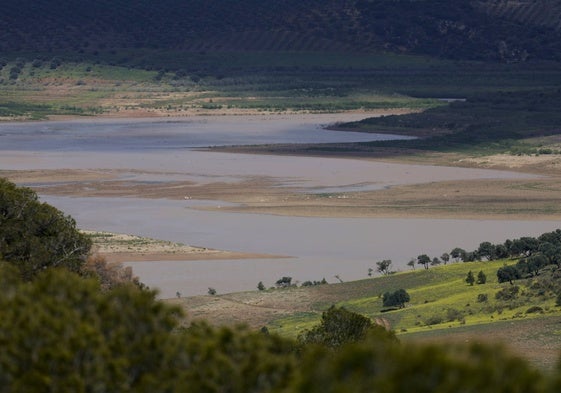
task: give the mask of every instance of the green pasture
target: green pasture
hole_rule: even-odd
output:
[[[442,329],[467,328],[477,325],[517,319],[526,319],[546,315],[559,315],[559,310],[555,303],[555,294],[542,288],[538,289],[534,279],[517,280],[513,285],[506,283],[498,283],[496,271],[505,264],[515,264],[515,261],[501,260],[500,261],[460,262],[425,269],[421,267],[414,270],[348,283],[330,285],[340,287],[332,290],[337,293],[340,300],[333,303],[374,319],[383,317],[390,322],[393,329],[399,334],[407,334]],[[276,320],[269,325],[270,330],[288,336],[294,337],[320,320],[321,312],[314,313],[303,313]],[[404,309],[389,309],[382,304],[382,294],[404,288],[409,293],[411,300]],[[470,269],[476,277],[479,272],[483,271],[487,278],[486,284],[468,285],[465,280]],[[496,292],[516,286],[520,289],[516,296],[509,300],[496,299]],[[322,311],[327,305],[323,305],[315,308]]]

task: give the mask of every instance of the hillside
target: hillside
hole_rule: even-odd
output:
[[[561,315],[555,303],[555,291],[550,273],[544,272],[541,277],[516,281],[514,285],[497,282],[497,270],[505,264],[514,264],[514,261],[501,260],[489,262],[461,262],[427,269],[419,269],[352,282],[239,293],[168,300],[172,303],[183,307],[190,320],[202,318],[216,324],[245,323],[256,329],[266,325],[270,331],[294,338],[318,322],[321,313],[334,304],[389,324],[404,341],[424,342],[449,340],[455,342],[476,341],[509,343],[511,348],[542,368],[551,369],[557,361],[557,328]],[[410,294],[411,300],[405,308],[392,310],[382,305],[382,293],[403,288]],[[470,270],[477,277],[479,271],[483,271],[488,280],[483,284],[468,285],[465,280]]]
[[[64,53],[76,56],[101,58],[118,52],[124,55],[123,63],[133,62],[138,53],[144,50],[162,50],[185,51],[193,53],[255,51],[300,51],[361,53],[387,52],[428,55],[453,59],[471,59],[508,62],[535,59],[560,59],[561,49],[559,18],[561,11],[561,1],[510,1],[504,0],[467,2],[400,0],[396,1],[378,0],[285,0],[273,2],[254,0],[229,1],[225,0],[163,0],[158,2],[137,0],[83,2],[75,0],[51,0],[5,0],[0,18],[0,52],[4,54],[17,53]]]

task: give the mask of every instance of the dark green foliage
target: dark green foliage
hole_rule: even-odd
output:
[[[488,295],[486,294],[478,294],[477,298],[477,302],[482,303],[487,302],[488,300]]]
[[[522,62],[534,58],[558,60],[560,49],[558,24],[520,20],[514,22],[483,2],[453,2],[445,0],[418,1],[350,0],[345,2],[310,0],[288,0],[273,4],[252,0],[231,1],[215,0],[210,7],[206,0],[163,0],[156,3],[124,0],[116,8],[110,0],[101,0],[86,4],[74,1],[58,1],[6,0],[3,4],[3,26],[0,51],[60,51],[84,54],[95,54],[123,49],[180,50],[202,55],[210,51],[323,51],[370,52],[377,51],[420,54],[456,59],[490,60],[504,62]],[[554,15],[561,15],[557,7]],[[533,8],[532,15],[540,15]],[[531,9],[529,4],[522,11]]]
[[[508,301],[515,299],[518,295],[520,291],[520,290],[518,286],[511,286],[502,289],[496,293],[495,297],[497,300],[501,300]]]
[[[544,311],[542,307],[536,306],[532,306],[526,310],[526,314],[539,313],[541,314],[545,312]]]
[[[2,314],[0,321],[0,377],[1,391],[72,391],[76,392],[97,391],[138,391],[163,390],[172,386],[179,370],[175,364],[177,360],[178,337],[171,333],[176,324],[177,310],[155,300],[152,292],[139,290],[133,285],[120,287],[108,292],[102,292],[95,280],[88,280],[60,269],[52,269],[37,276],[33,283],[25,283],[16,278],[16,271],[13,267],[5,266],[0,268],[0,276],[4,282],[0,294],[0,307]]]
[[[286,288],[291,286],[292,284],[292,277],[289,277],[285,276],[276,281],[276,285],[277,287],[282,288]]]
[[[192,391],[199,392],[227,392],[276,391],[288,385],[295,363],[293,341],[240,328],[213,328],[201,323],[184,330],[177,330],[181,311],[154,299],[154,292],[138,290],[134,285],[124,285],[109,291],[101,291],[96,281],[83,278],[65,271],[54,269],[39,275],[32,283],[24,283],[19,280],[17,271],[11,266],[0,267],[0,308],[3,314],[0,323],[0,392],[29,392],[50,391],[65,392],[168,392]]]
[[[305,332],[299,336],[300,343],[305,345],[314,344],[320,344],[327,347],[336,348],[346,343],[361,341],[370,333],[389,338],[393,337],[393,334],[386,332],[384,328],[376,325],[368,318],[359,314],[349,311],[343,307],[339,307],[331,306],[328,310],[323,313],[320,324]]]
[[[464,249],[457,247],[450,252],[450,256],[456,260],[457,261],[463,259],[465,256],[466,252]]]
[[[514,266],[508,265],[510,266],[504,266],[498,269],[497,274],[498,281],[499,283],[508,282],[512,285],[514,280],[521,278],[521,275],[519,270]]]
[[[378,272],[384,275],[387,275],[391,273],[391,267],[392,261],[390,260],[384,260],[376,262]]]
[[[360,343],[347,345],[335,353],[320,347],[306,353],[296,376],[293,392],[309,393],[362,392],[380,392],[389,393],[414,392],[418,393],[451,392],[505,393],[510,392],[544,392],[544,378],[521,360],[510,355],[503,348],[474,344],[467,347],[427,345],[429,346],[399,345],[390,341],[368,340]]]
[[[260,281],[257,286],[257,289],[260,291],[262,291],[266,289],[265,286],[262,281]]]
[[[470,270],[468,273],[466,278],[465,281],[468,285],[473,286],[473,285],[475,282],[475,278],[472,271]]]
[[[533,276],[537,276],[540,270],[547,265],[548,261],[546,257],[542,254],[538,253],[522,259],[518,262],[516,266],[521,276],[525,276],[528,275]]]
[[[63,267],[74,272],[79,272],[84,263],[91,246],[91,240],[76,229],[75,221],[50,205],[39,202],[37,196],[31,189],[18,187],[6,180],[0,178],[0,258],[16,266],[25,280],[31,280],[40,272],[53,267]]]
[[[495,250],[495,246],[492,243],[488,242],[482,242],[479,247],[477,251],[479,258],[488,260],[492,260],[496,259],[497,255]]]
[[[405,115],[397,115],[366,119],[359,122],[345,124],[344,127],[349,129],[358,128],[369,130],[383,130],[396,133],[411,133],[416,134],[423,130],[429,137],[414,140],[400,141],[370,142],[362,145],[377,147],[395,147],[447,151],[461,151],[478,147],[489,152],[513,152],[517,140],[539,136],[553,135],[559,132],[558,125],[561,120],[561,114],[558,110],[558,104],[561,97],[561,89],[544,87],[539,89],[535,87],[531,90],[514,92],[495,92],[470,96],[464,101],[453,102],[446,106],[441,106],[429,109],[423,112]],[[535,250],[531,238],[520,238],[514,246],[520,255],[527,256]]]
[[[404,289],[400,289],[393,292],[388,292],[384,293],[382,299],[384,307],[395,307],[404,308],[406,303],[410,301],[410,296]]]
[[[109,291],[101,291],[96,281],[82,278],[64,270],[53,269],[40,275],[31,283],[22,282],[14,266],[0,266],[0,308],[3,314],[0,323],[0,392],[32,392],[47,391],[68,392],[221,392],[241,393],[252,392],[407,392],[546,392],[544,376],[531,369],[526,363],[508,354],[503,348],[478,345],[466,347],[400,344],[392,333],[372,324],[369,319],[341,308],[333,307],[325,313],[321,324],[305,335],[298,352],[293,341],[266,333],[266,328],[257,333],[244,328],[212,327],[202,321],[187,328],[178,328],[181,311],[154,299],[154,292],[138,290],[134,285],[125,285]],[[462,316],[457,312],[450,312],[455,319]]]
[[[425,269],[429,269],[429,266],[431,262],[431,260],[429,256],[425,254],[424,254],[417,256],[417,263],[423,265]]]
[[[487,280],[485,273],[482,271],[480,271],[477,276],[477,284],[485,284]]]
[[[312,281],[308,280],[303,282],[302,285],[304,287],[314,286],[327,284],[327,282],[325,278],[324,278],[320,281],[316,280]]]
[[[291,376],[295,373],[296,359],[293,342],[275,335],[253,332],[245,328],[214,328],[205,323],[197,323],[182,332],[180,375],[185,391],[200,392],[230,392],[234,393],[257,392],[274,392],[287,388],[291,381]]]

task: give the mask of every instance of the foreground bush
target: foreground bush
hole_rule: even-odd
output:
[[[216,328],[199,322],[188,328],[179,328],[182,315],[178,309],[155,300],[153,292],[138,289],[134,284],[125,284],[103,292],[97,280],[84,278],[63,269],[53,269],[38,275],[33,282],[25,282],[13,266],[2,264],[0,271],[0,392],[307,392],[428,392],[548,392],[545,377],[499,347],[472,345],[467,347],[417,346],[399,343],[393,335],[371,327],[355,314],[343,309],[332,308],[326,317],[328,323],[358,321],[364,334],[346,341],[335,347],[321,340],[302,345],[290,340],[241,328]],[[341,331],[330,326],[329,331]]]
[[[11,263],[18,268],[23,278],[30,281],[39,273],[50,267],[63,267],[75,272],[79,271],[84,263],[91,247],[91,240],[78,231],[74,220],[48,204],[39,202],[38,198],[35,192],[28,188],[20,187],[0,177],[0,259]]]

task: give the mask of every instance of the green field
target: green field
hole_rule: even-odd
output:
[[[310,112],[327,112],[397,108],[419,110],[446,105],[440,98],[484,97],[497,91],[521,93],[561,86],[561,71],[556,63],[493,64],[470,61],[451,61],[412,55],[287,52],[264,52],[232,53],[224,52],[194,53],[141,50],[125,50],[90,56],[62,53],[8,53],[0,62],[0,117],[44,118],[50,114],[94,115],[128,109],[153,109],[173,113],[197,109],[212,113],[235,109],[243,109],[277,113],[287,111]]]
[[[498,283],[496,272],[502,266],[516,262],[508,260],[484,262],[460,262],[431,268],[427,270],[423,268],[360,281],[331,285],[334,298],[341,299],[332,303],[376,320],[382,318],[388,321],[401,339],[409,341],[456,340],[455,336],[467,337],[492,338],[494,342],[514,343],[545,342],[547,348],[561,349],[558,325],[561,318],[561,310],[556,304],[556,292],[550,285],[551,276],[547,269],[541,276],[515,281],[513,285],[506,283]],[[270,331],[294,338],[319,322],[320,310],[326,310],[330,304],[323,301],[312,306],[319,312],[300,312],[284,318],[279,318],[268,325]],[[382,305],[382,293],[394,291],[401,288],[405,289],[412,299],[403,309],[391,309]],[[470,270],[476,277],[481,270],[488,277],[485,284],[468,285],[465,280]],[[558,355],[556,351],[554,357],[530,356],[533,362],[544,367],[552,367]],[[498,292],[509,292],[515,287],[518,291],[509,300],[496,298]],[[523,327],[521,332],[513,330],[513,321],[516,326]]]

